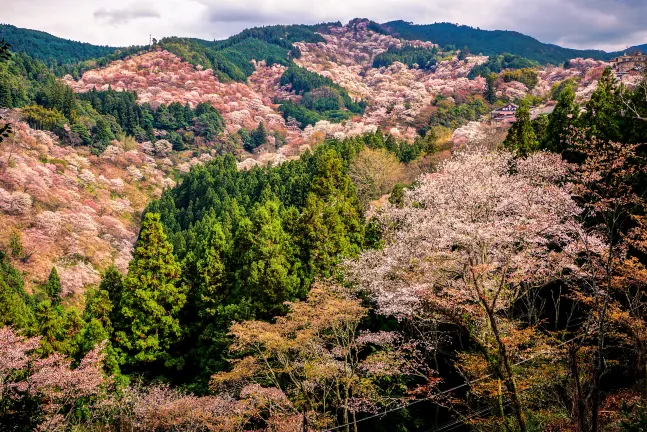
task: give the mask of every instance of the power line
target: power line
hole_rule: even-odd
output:
[[[459,389],[473,384],[479,382],[492,376],[492,373],[462,384],[441,392],[428,399],[419,399],[399,407],[393,408],[358,420],[354,422],[351,422],[330,428],[321,430],[320,432],[331,432],[358,423],[371,419],[384,416],[390,413],[398,411],[407,408],[424,401],[429,401],[436,397],[441,396]],[[546,354],[542,352],[518,362],[512,365],[515,367],[535,359],[541,355]],[[576,340],[582,336],[578,336],[567,341],[561,343],[552,348],[554,349],[559,348]]]

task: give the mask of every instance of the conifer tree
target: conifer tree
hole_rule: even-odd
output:
[[[504,142],[504,146],[509,149],[516,150],[520,156],[524,156],[537,150],[538,146],[537,140],[534,132],[530,118],[530,103],[528,99],[524,99],[521,103],[516,113],[516,122],[512,125]]]
[[[295,300],[299,293],[300,282],[297,276],[298,269],[294,267],[298,261],[294,259],[294,253],[288,233],[283,229],[279,203],[275,200],[268,200],[264,204],[256,206],[252,212],[251,218],[243,218],[239,225],[235,243],[237,248],[234,255],[239,256],[236,274],[236,295],[243,305],[249,305],[248,318],[263,318],[268,319],[285,311],[284,301]]]
[[[487,102],[492,103],[496,102],[496,82],[499,76],[495,73],[490,73],[486,78],[486,86],[484,92],[484,98]]]
[[[5,106],[9,107],[13,106],[13,101],[11,100],[11,96],[9,87],[2,86],[2,94],[0,94],[0,107]],[[9,49],[10,45],[4,41],[4,37],[0,42],[0,63],[8,60],[12,57]],[[0,144],[11,132],[11,126],[8,122],[0,127]],[[9,93],[7,96],[7,91]]]
[[[619,87],[612,68],[606,68],[601,78],[595,91],[586,105],[586,110],[580,118],[580,123],[583,128],[588,128],[588,135],[606,141],[612,141],[617,142],[622,139],[622,118],[619,113],[623,108],[620,98],[620,92],[623,90]]]
[[[53,305],[59,304],[61,299],[61,286],[59,277],[55,266],[53,266],[51,270],[50,274],[44,286],[45,290]]]
[[[566,144],[564,140],[564,136],[572,125],[576,124],[578,120],[580,111],[579,107],[575,102],[575,94],[572,85],[567,85],[563,91],[561,91],[558,103],[556,105],[554,110],[549,116],[549,123],[546,130],[546,136],[541,144],[542,148],[553,152],[560,153],[566,149]]]
[[[186,297],[180,284],[180,268],[173,255],[173,247],[168,241],[160,220],[159,214],[149,212],[144,219],[133,257],[124,284],[119,313],[123,329],[115,333],[121,349],[126,353],[126,362],[131,364],[152,362],[165,358],[167,350],[181,335],[178,315],[185,302]]]

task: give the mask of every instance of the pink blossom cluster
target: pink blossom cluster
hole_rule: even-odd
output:
[[[385,230],[385,247],[381,250],[366,251],[359,259],[348,263],[349,276],[362,288],[373,294],[382,313],[404,318],[421,313],[428,305],[447,314],[449,310],[459,316],[463,313],[479,316],[474,310],[481,296],[497,293],[496,308],[510,306],[505,300],[513,297],[519,285],[529,286],[545,283],[558,277],[565,268],[577,274],[576,253],[598,243],[586,235],[577,218],[581,211],[571,196],[571,188],[568,183],[568,166],[557,156],[540,153],[524,160],[515,160],[513,153],[488,151],[477,148],[459,152],[442,164],[438,172],[423,176],[416,187],[406,192],[403,208],[387,204],[377,218]],[[476,290],[472,280],[478,281]],[[517,169],[511,172],[512,163]]]
[[[203,70],[183,61],[172,53],[162,50],[156,50],[113,62],[104,68],[87,71],[77,82],[70,75],[64,78],[65,82],[78,92],[84,92],[95,88],[103,91],[109,87],[118,91],[137,91],[139,103],[147,102],[154,106],[175,102],[188,103],[193,107],[202,102],[210,103],[222,114],[226,121],[228,130],[233,133],[241,127],[249,129],[254,128],[262,121],[272,130],[285,131],[285,123],[271,100],[279,93],[278,83],[283,69],[279,66],[266,67],[264,63],[257,65],[258,71],[249,79],[250,85],[239,82],[220,82],[211,69]]]
[[[71,360],[58,353],[42,358],[34,352],[39,346],[39,338],[25,338],[19,335],[10,327],[0,328],[0,379],[3,384],[0,388],[0,398],[20,399],[30,398],[41,405],[44,417],[37,430],[53,431],[68,429],[67,418],[64,414],[80,399],[97,395],[106,384],[106,380],[102,371],[103,357],[103,345],[98,346],[87,354],[76,368],[72,369]]]
[[[58,268],[64,294],[80,294],[86,286],[98,284],[100,271],[114,263],[122,271],[126,270],[137,235],[139,214],[152,198],[159,197],[163,189],[175,185],[173,177],[178,165],[191,159],[183,154],[174,154],[169,159],[170,142],[159,140],[148,155],[145,147],[127,151],[120,142],[114,140],[100,157],[91,155],[86,147],[75,148],[61,145],[56,137],[46,132],[31,129],[27,124],[18,121],[13,124],[14,134],[4,141],[0,151],[0,241],[6,246],[13,228],[20,232],[24,249],[24,257],[19,257],[14,264],[27,275],[26,284],[41,282],[46,279],[54,265]]]

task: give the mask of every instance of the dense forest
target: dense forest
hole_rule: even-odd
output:
[[[409,142],[379,131],[313,143],[297,159],[239,170],[235,156],[226,153],[194,166],[141,212],[140,231],[126,272],[109,267],[87,291],[66,296],[55,265],[43,283],[25,280],[19,268],[26,254],[22,231],[12,228],[0,253],[0,430],[68,432],[183,431],[359,432],[472,430],[488,432],[520,431],[633,432],[647,430],[647,150],[647,75],[633,86],[622,85],[611,68],[601,71],[591,98],[579,105],[573,78],[555,84],[550,96],[557,100],[553,113],[530,119],[537,96],[524,97],[503,143],[476,139],[439,157],[440,135],[483,116],[506,99],[496,93],[500,83],[519,81],[531,89],[537,85],[537,63],[565,55],[559,50],[526,57],[524,53],[495,55],[474,71],[487,79],[483,95],[457,92],[431,100],[410,123],[419,135]],[[106,90],[76,94],[56,78],[53,65],[0,46],[0,107],[17,108],[30,127],[57,133],[61,145],[87,146],[98,155],[112,139],[161,141],[176,150],[214,141],[224,128],[224,119],[210,104],[137,104],[137,93]],[[343,121],[367,108],[330,79],[293,64],[293,41],[318,41],[317,26],[274,26],[246,31],[226,42],[170,39],[161,42],[197,64],[218,68],[221,79],[246,81],[252,57],[287,66],[279,85],[292,88],[295,101],[280,101],[282,114],[307,126],[321,119]],[[397,60],[430,69],[438,51],[406,47],[376,56],[379,68]],[[268,133],[261,121],[254,129],[232,132],[248,152],[264,145]],[[461,52],[476,51],[467,40]],[[9,129],[0,127],[0,142]]]
[[[206,142],[213,141],[224,128],[224,121],[219,113],[209,104],[200,104],[193,109],[187,105],[173,103],[152,108],[149,104],[138,105],[136,93],[107,90],[76,94],[66,85],[58,80],[46,65],[24,54],[12,54],[6,61],[0,64],[0,107],[13,108],[22,108],[22,116],[31,127],[54,132],[67,144],[88,146],[97,154],[102,152],[113,139],[123,135],[131,136],[140,142],[157,140],[162,132],[177,151],[196,143],[196,137]]]
[[[408,67],[422,69],[433,70],[438,61],[438,56],[439,50],[436,48],[422,48],[406,45],[401,48],[390,47],[387,51],[376,56],[373,60],[373,67],[377,68],[382,67],[387,67],[396,62],[400,62],[407,65]]]
[[[381,25],[392,33],[408,40],[416,40],[431,41],[441,46],[468,47],[471,53],[493,56],[508,53],[524,57],[539,63],[559,65],[570,59],[579,57],[606,60],[614,56],[612,54],[596,50],[579,50],[564,48],[555,45],[542,43],[531,37],[517,32],[496,30],[492,31],[479,29],[463,25],[458,25],[450,23],[439,23],[423,25],[416,25],[403,21],[392,21]]]
[[[281,103],[280,109],[286,120],[291,117],[298,121],[302,126],[313,125],[320,120],[328,120],[337,122],[348,119],[353,115],[362,114],[366,106],[364,102],[354,102],[345,89],[328,78],[293,64],[283,74],[280,81],[280,85],[287,86],[297,94],[302,96],[301,101],[297,103],[290,101],[277,101]]]
[[[114,52],[117,48],[105,46],[99,46],[86,43],[73,41],[56,37],[44,32],[18,28],[14,26],[6,24],[0,24],[0,39],[3,39],[11,45],[12,52],[27,54],[33,58],[41,61],[50,67],[77,63],[88,60],[106,56]]]

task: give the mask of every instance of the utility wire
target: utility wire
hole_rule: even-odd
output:
[[[407,408],[424,401],[429,401],[436,397],[441,396],[459,389],[473,384],[479,382],[492,376],[492,374],[489,374],[476,379],[443,391],[435,395],[431,398],[423,399],[419,399],[399,407],[393,408],[358,420],[354,422],[351,422],[330,428],[321,430],[320,432],[332,432],[354,424],[378,417]],[[545,352],[540,352],[535,355],[512,365],[517,366],[535,359]],[[567,341],[561,343],[552,348],[554,349],[559,348],[576,340],[582,336],[578,336]]]

